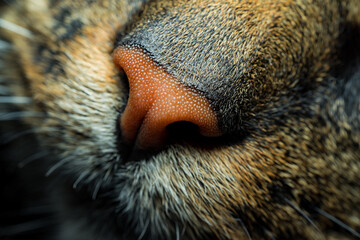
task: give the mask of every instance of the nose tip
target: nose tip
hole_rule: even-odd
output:
[[[128,78],[129,84],[129,97],[127,105],[123,114],[120,120],[120,125],[124,139],[129,143],[135,144],[139,149],[158,148],[165,144],[168,133],[167,128],[170,124],[183,121],[190,122],[196,125],[200,134],[204,136],[211,137],[220,136],[221,133],[219,129],[216,115],[206,98],[200,94],[193,91],[180,84],[174,77],[166,72],[145,53],[138,48],[118,47],[113,54],[114,61],[117,66],[123,69]]]

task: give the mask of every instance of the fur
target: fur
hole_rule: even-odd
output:
[[[38,167],[36,176],[48,176],[39,187],[40,197],[50,204],[54,224],[49,235],[57,239],[336,239],[360,239],[360,97],[360,40],[360,5],[357,0],[340,1],[336,0],[222,1],[195,0],[119,1],[101,0],[64,1],[50,0],[23,0],[2,7],[0,28],[4,46],[0,74],[4,88],[16,103],[0,105],[5,115],[18,110],[21,125],[31,128],[35,154],[45,169]],[[188,133],[180,137],[174,136],[170,143],[157,151],[139,151],[136,161],[126,158],[134,150],[125,144],[119,128],[119,119],[126,105],[129,90],[125,74],[113,64],[112,53],[116,46],[135,46],[143,49],[161,66],[183,85],[207,98],[217,116],[223,136],[216,138],[208,138]],[[19,127],[13,121],[6,121],[1,129],[5,134]],[[4,21],[21,26],[20,30],[6,27]],[[11,166],[12,162],[6,158],[3,166]]]

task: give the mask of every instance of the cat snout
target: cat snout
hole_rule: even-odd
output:
[[[148,54],[141,49],[133,47],[126,47],[120,46],[113,52],[114,61],[117,66],[123,69],[129,80],[129,97],[127,105],[123,114],[120,119],[120,125],[123,137],[127,143],[133,144],[139,149],[158,148],[165,144],[168,136],[168,127],[174,123],[183,122],[188,122],[195,126],[199,134],[208,137],[214,137],[222,135],[219,129],[217,117],[206,98],[201,94],[179,83],[176,79],[150,58]]]

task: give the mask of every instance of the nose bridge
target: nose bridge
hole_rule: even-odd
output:
[[[120,124],[123,136],[128,143],[135,143],[138,148],[157,148],[161,146],[165,143],[167,134],[167,126],[175,122],[184,121],[190,122],[198,126],[199,133],[205,136],[220,136],[221,133],[218,127],[217,118],[209,103],[204,96],[182,85],[172,76],[156,63],[143,51],[138,48],[118,47],[114,52],[113,57],[116,64],[125,71],[129,81],[129,97],[127,105],[123,114],[120,120]]]
[[[241,36],[237,36],[236,32],[241,26],[236,25],[237,21],[233,20],[235,11],[226,0],[226,4],[215,0],[215,7],[205,3],[212,2],[207,0],[182,2],[170,0],[162,0],[151,2],[156,7],[149,7],[144,10],[139,21],[128,27],[127,31],[116,42],[117,47],[136,46],[151,53],[151,58],[161,65],[166,71],[176,78],[175,82],[191,89],[203,96],[210,102],[212,108],[216,110],[217,117],[221,131],[232,132],[235,123],[239,122],[239,112],[243,113],[240,108],[238,103],[245,98],[246,94],[242,94],[241,98],[237,98],[238,91],[244,93],[249,88],[250,84],[243,84],[239,80],[250,67],[247,54],[243,54],[239,47],[244,45]],[[160,6],[155,4],[160,4],[163,11],[156,11]]]

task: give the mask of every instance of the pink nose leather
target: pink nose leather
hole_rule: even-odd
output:
[[[198,126],[199,133],[204,136],[213,137],[221,135],[216,116],[209,103],[203,96],[190,90],[176,81],[173,76],[167,73],[145,53],[137,48],[118,47],[113,54],[114,61],[117,66],[124,70],[128,78],[129,84],[129,97],[127,105],[123,114],[120,120],[120,124],[123,136],[128,143],[135,143],[136,147],[143,149],[148,148],[158,148],[166,142],[167,132],[167,126],[175,122],[184,121],[190,122]]]

